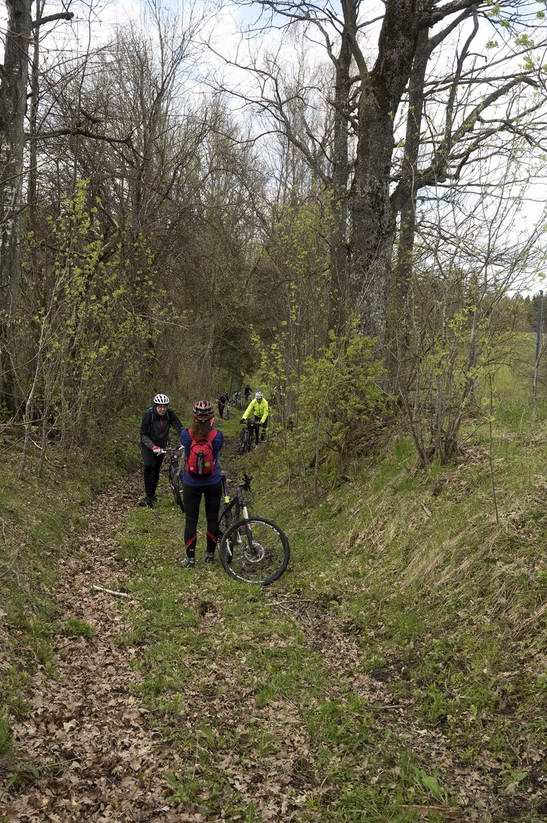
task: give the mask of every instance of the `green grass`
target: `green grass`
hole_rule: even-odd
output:
[[[12,733],[10,723],[6,713],[1,711],[0,716],[0,757],[4,757],[10,753],[12,748]]]
[[[93,637],[94,633],[93,627],[86,621],[76,618],[68,618],[60,627],[60,632],[68,637],[75,638],[81,637],[86,639],[90,639]]]
[[[298,809],[298,820],[364,820],[417,820],[412,804],[453,805],[452,795],[423,753],[401,738],[401,730],[387,730],[381,716],[370,710],[365,699],[351,689],[351,675],[344,666],[338,672],[324,657],[329,644],[328,624],[323,638],[309,638],[306,614],[302,623],[292,611],[277,608],[270,593],[234,583],[217,564],[212,568],[203,566],[204,534],[202,522],[195,570],[187,571],[176,565],[183,554],[181,516],[168,499],[162,499],[156,512],[133,511],[119,537],[121,557],[131,560],[136,573],[130,589],[140,605],[132,614],[132,630],[118,642],[139,647],[140,683],[134,688],[146,706],[150,723],[164,735],[166,744],[182,753],[181,769],[167,776],[171,805],[211,817],[261,821],[266,793],[275,798],[286,797],[290,808]],[[298,500],[275,489],[275,510],[258,509],[273,497],[267,471],[256,485],[265,489],[255,509],[274,515],[289,529],[294,553],[293,567],[274,591],[312,603],[314,620],[320,612],[339,621],[349,620],[349,603],[356,608],[351,619],[365,623],[359,607],[363,580],[362,569],[349,563],[346,552],[333,570],[333,543],[344,540],[345,505],[355,496],[353,488],[336,495],[337,516],[330,505],[318,507],[318,519],[302,518]],[[393,607],[393,629],[401,643],[408,644],[424,630],[420,614],[402,615]],[[385,483],[400,483],[401,465],[383,465]],[[247,460],[254,473],[260,470],[258,453]],[[363,510],[363,530],[372,527],[369,510]],[[409,448],[398,443],[398,451],[408,460]],[[367,659],[364,653],[359,665],[364,669]]]

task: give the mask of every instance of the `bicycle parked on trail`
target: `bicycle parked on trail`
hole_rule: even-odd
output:
[[[249,514],[248,507],[252,477],[244,474],[243,481],[236,485],[235,493],[231,496],[227,492],[227,479],[223,473],[222,477],[223,497],[223,506],[219,519],[220,537],[219,552],[224,570],[236,580],[266,586],[280,578],[287,568],[290,557],[290,548],[288,538],[281,528],[269,519]]]

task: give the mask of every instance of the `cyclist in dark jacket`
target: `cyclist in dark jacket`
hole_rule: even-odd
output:
[[[224,419],[224,409],[229,400],[229,396],[227,392],[224,392],[218,399],[219,418]]]
[[[175,412],[169,408],[170,399],[166,394],[156,394],[153,400],[153,406],[144,413],[141,424],[140,435],[140,445],[144,468],[144,476],[145,496],[138,505],[152,507],[156,504],[156,490],[159,479],[160,471],[164,456],[161,452],[167,446],[170,427],[174,427],[179,435],[183,428],[182,424]]]

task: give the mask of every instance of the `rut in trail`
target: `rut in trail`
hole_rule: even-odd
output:
[[[77,618],[88,622],[94,631],[91,639],[56,636],[55,641],[55,670],[52,677],[41,672],[33,679],[32,715],[15,727],[15,739],[21,775],[29,777],[27,784],[3,796],[0,788],[0,820],[3,812],[8,821],[39,821],[45,823],[159,821],[179,821],[184,818],[166,805],[165,773],[176,768],[176,755],[165,750],[146,726],[145,716],[133,691],[140,677],[132,663],[138,651],[119,646],[118,639],[128,629],[118,597],[92,589],[93,584],[115,589],[122,589],[127,575],[119,555],[115,536],[139,495],[141,478],[136,475],[119,481],[98,497],[89,508],[87,529],[74,545],[66,549],[53,596],[59,610],[59,621]]]

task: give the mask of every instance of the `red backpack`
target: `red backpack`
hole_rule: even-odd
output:
[[[215,461],[212,443],[218,432],[213,429],[207,435],[205,439],[196,440],[192,438],[189,454],[186,467],[189,473],[199,476],[209,475],[212,473]],[[188,432],[191,436],[189,429]]]

